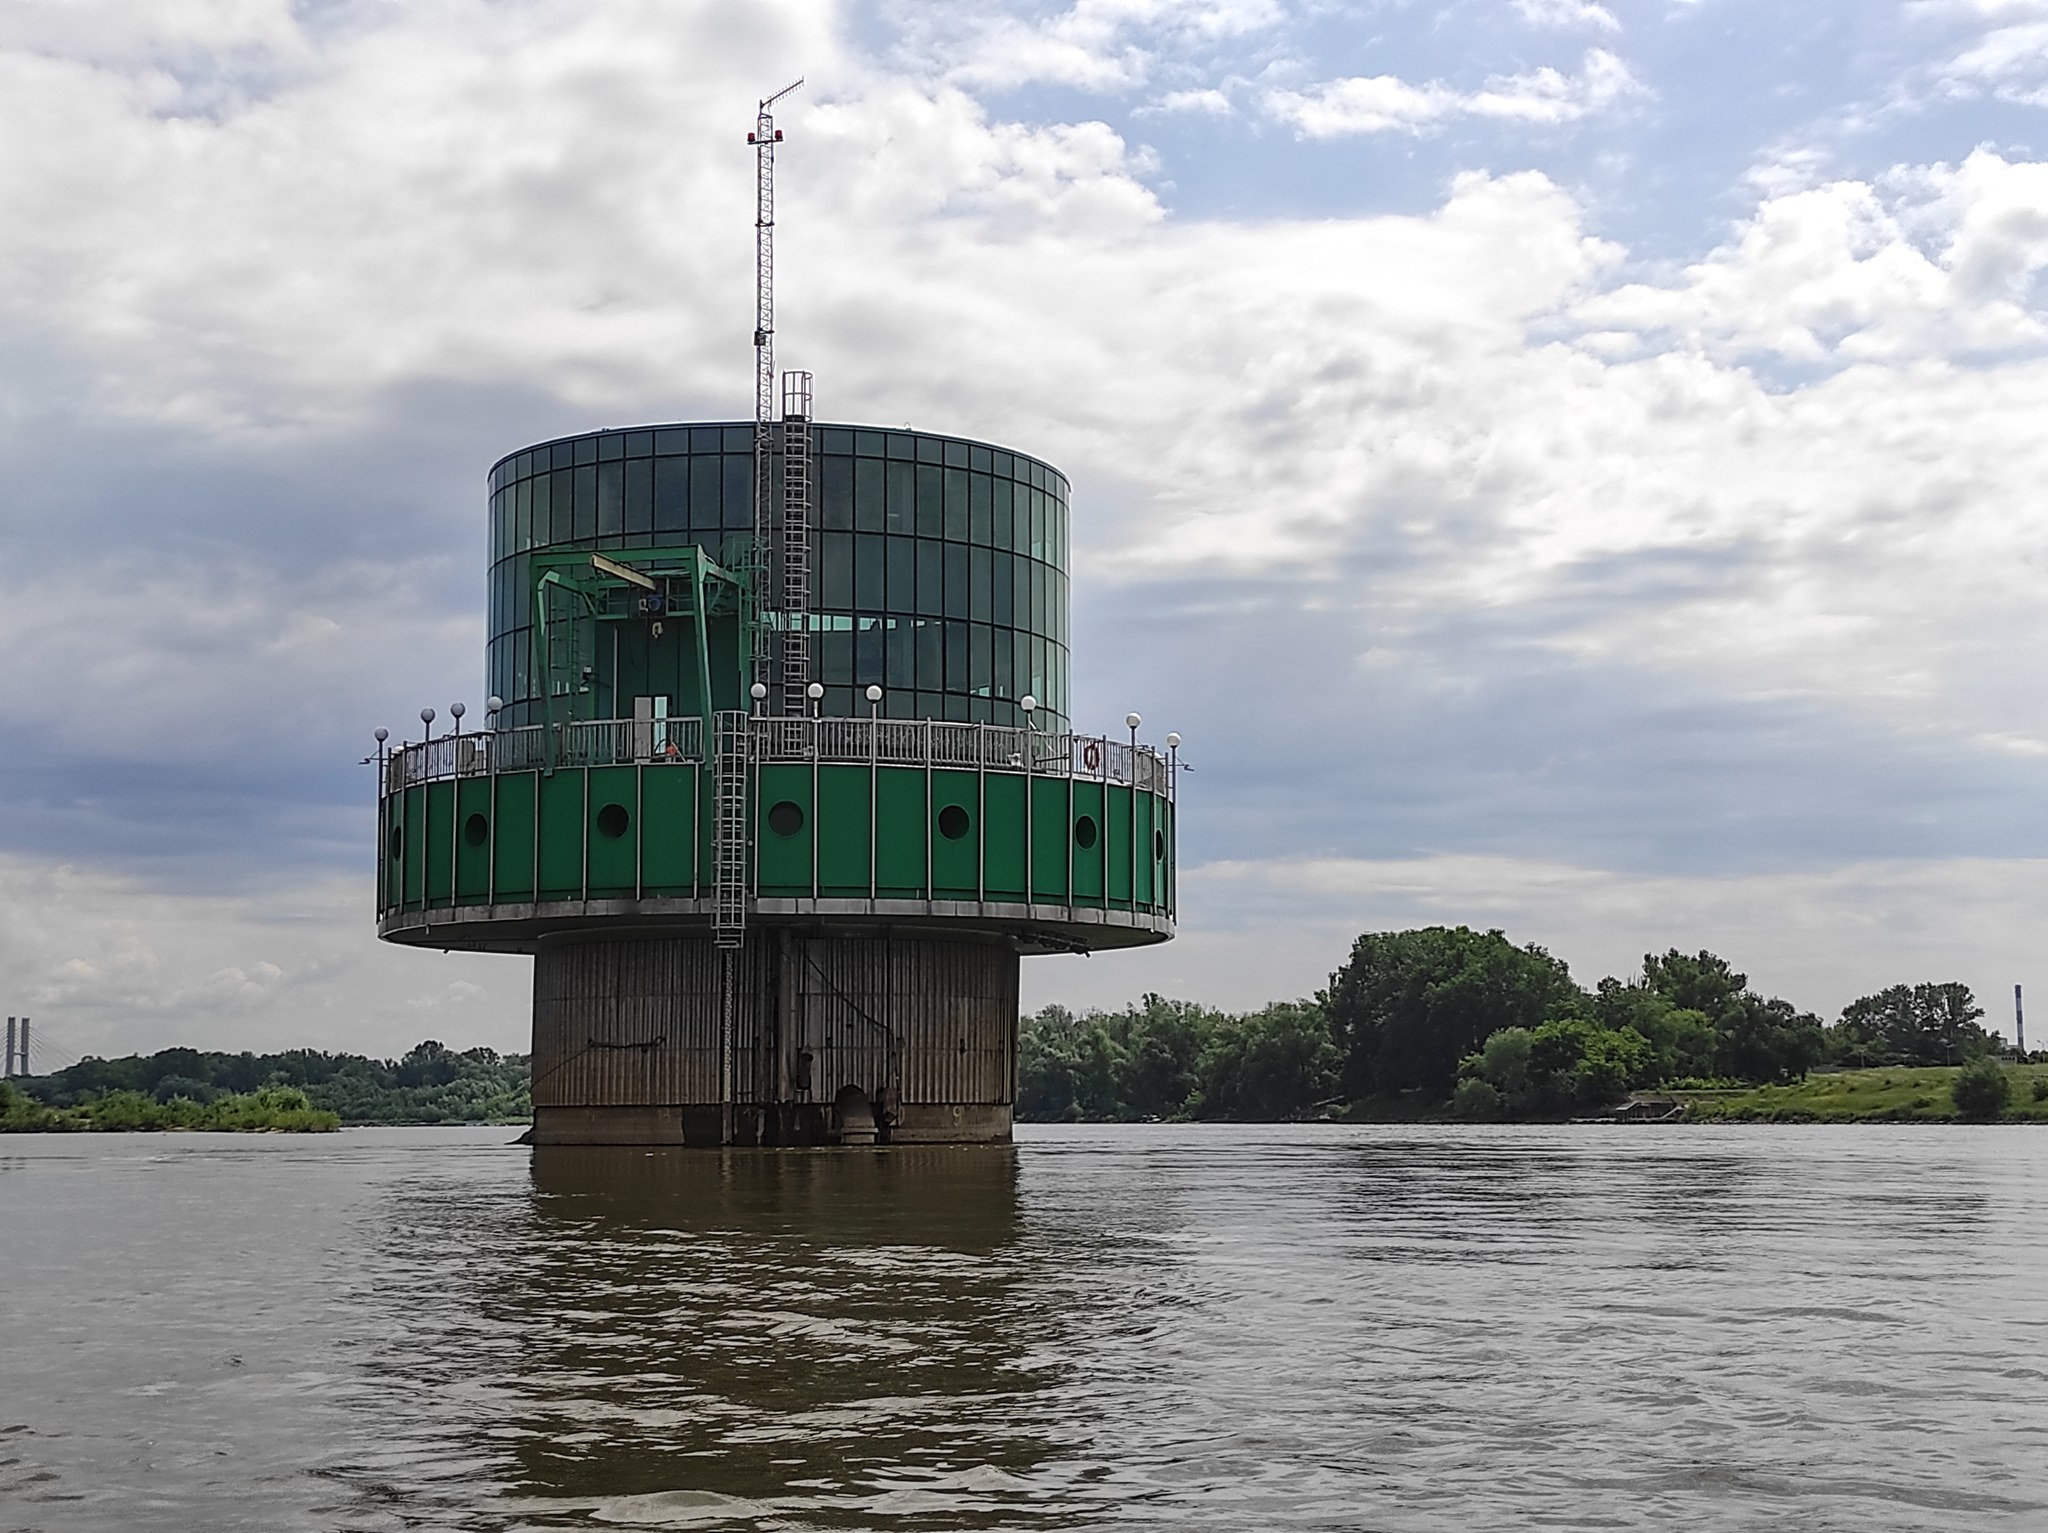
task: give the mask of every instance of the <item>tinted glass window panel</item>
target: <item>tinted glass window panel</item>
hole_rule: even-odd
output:
[[[968,467],[976,473],[984,475],[990,473],[992,466],[992,449],[978,445],[969,446]]]
[[[872,431],[856,431],[854,435],[855,439],[855,451],[862,456],[882,457],[886,450],[886,440],[883,433]]]
[[[915,529],[916,475],[914,465],[892,461],[887,464],[887,492],[886,529],[893,533],[908,533]]]
[[[854,565],[853,537],[848,533],[826,532],[820,538],[820,559],[818,571],[822,579],[819,604],[824,608],[844,610],[853,607]]]
[[[854,471],[854,526],[862,532],[878,532],[884,530],[886,524],[885,501],[885,466],[880,460],[864,458],[856,461]]]
[[[1009,480],[999,479],[992,483],[993,513],[992,541],[994,546],[1001,549],[1015,549],[1015,537],[1013,519],[1014,486]]]
[[[729,426],[722,429],[722,449],[728,456],[737,454],[750,457],[753,449],[754,430],[753,426]]]
[[[918,539],[916,543],[917,553],[917,600],[915,610],[921,615],[942,615],[944,611],[943,560],[943,543],[930,539]]]
[[[1012,562],[1013,576],[1014,622],[1021,628],[1030,626],[1031,602],[1031,580],[1032,562],[1025,557],[1014,557]]]
[[[937,537],[942,535],[944,528],[943,471],[935,466],[920,464],[916,470],[916,531],[922,537]]]
[[[878,613],[886,608],[884,552],[886,545],[882,537],[856,536],[850,539],[855,565],[854,606],[861,612]]]
[[[993,554],[986,548],[977,547],[971,550],[970,571],[969,615],[979,621],[991,621],[993,617],[992,571]]]
[[[992,621],[1007,626],[1015,622],[1015,608],[1012,566],[1013,556],[1007,552],[995,551],[992,555],[992,568],[993,586],[991,611]]]
[[[970,479],[970,538],[978,545],[989,545],[992,533],[992,482],[986,475],[976,474]]]
[[[829,685],[848,685],[853,679],[853,632],[833,629],[822,634],[818,638],[821,666],[818,679]]]
[[[987,625],[976,623],[969,630],[969,690],[978,696],[987,697],[992,689],[993,651],[993,631]]]
[[[967,624],[963,622],[947,622],[946,627],[946,691],[951,692],[969,692],[969,666],[967,662]]]
[[[997,628],[990,631],[993,654],[993,693],[998,698],[1013,699],[1017,694],[1013,684],[1013,635],[1009,629]]]
[[[572,444],[574,463],[578,465],[594,464],[596,460],[596,438],[590,437],[577,438]]]
[[[550,473],[547,480],[549,488],[549,522],[548,543],[558,544],[572,540],[574,535],[573,484],[573,469],[560,469]]]
[[[885,433],[886,439],[887,455],[890,460],[914,460],[916,453],[916,442],[912,436],[904,433]]]
[[[650,431],[628,432],[624,438],[624,453],[627,458],[645,458],[653,452],[653,436]]]
[[[675,455],[686,454],[690,447],[690,432],[685,429],[669,429],[659,431],[654,434],[654,450],[661,455]]]
[[[968,557],[970,550],[965,544],[948,542],[944,545],[945,579],[945,613],[949,618],[962,619],[969,616],[969,602]]]
[[[532,542],[535,547],[545,546],[553,540],[551,502],[553,481],[551,475],[537,475],[530,481],[532,530]]]
[[[623,531],[623,465],[614,461],[602,463],[598,471],[597,496],[597,530],[600,535],[617,534]],[[615,437],[604,440],[616,442]]]
[[[629,460],[625,465],[623,527],[628,536],[643,535],[651,530],[653,514],[653,480],[654,462],[650,459]]]
[[[943,443],[937,438],[919,436],[915,440],[915,456],[920,463],[937,465],[943,462]]]
[[[968,448],[965,442],[949,440],[943,443],[944,461],[947,466],[965,468],[968,460]]]
[[[941,621],[927,620],[919,623],[916,632],[917,658],[916,674],[918,690],[923,691],[938,691],[944,688],[945,647],[944,642],[945,627]]]
[[[580,541],[587,541],[596,535],[596,467],[588,466],[574,470],[573,477],[575,502],[574,537]]]
[[[1042,636],[1049,632],[1048,611],[1049,581],[1045,567],[1039,566],[1033,571],[1033,600],[1031,614],[1031,628]]]
[[[915,691],[915,631],[909,619],[897,618],[886,634],[886,676],[883,683],[893,696],[907,697]]]
[[[969,500],[968,489],[969,477],[964,469],[948,467],[944,472],[944,532],[949,540],[965,542],[969,535]]]
[[[686,530],[690,520],[687,479],[690,461],[686,458],[660,458],[653,461],[653,527],[656,532]]]
[[[819,525],[825,529],[851,529],[853,525],[853,458],[828,456],[821,459],[818,487],[819,503]]]
[[[524,552],[532,546],[532,481],[522,480],[514,487],[514,499],[513,552]]]
[[[623,454],[623,437],[617,434],[608,434],[598,438],[598,457],[600,462],[619,460]]]
[[[752,518],[752,464],[749,457],[729,452],[723,458],[724,471],[723,526],[729,530],[749,528]],[[734,434],[728,429],[728,439]]]
[[[916,611],[916,592],[915,541],[907,537],[892,536],[885,539],[887,547],[887,580],[886,609],[896,613],[911,613]]]
[[[701,455],[678,461],[676,465],[679,472],[687,474],[687,511],[680,525],[713,534],[722,526],[722,458],[715,456]],[[663,525],[657,513],[657,526]]]
[[[882,618],[862,617],[856,634],[855,669],[855,685],[864,688],[869,685],[881,685],[884,680],[884,648],[885,632]]]

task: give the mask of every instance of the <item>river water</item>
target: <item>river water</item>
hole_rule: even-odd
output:
[[[2035,1200],[2048,1175],[2048,1133],[1953,1127],[1454,1128],[1134,1126],[1025,1129],[1015,1150],[772,1152],[528,1151],[506,1130],[365,1130],[324,1137],[92,1136],[0,1139],[0,1529],[1028,1528],[1377,1529],[2048,1529],[2048,1245]]]

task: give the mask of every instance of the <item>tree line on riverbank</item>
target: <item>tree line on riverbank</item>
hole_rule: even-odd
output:
[[[1360,935],[1346,961],[1315,996],[1236,1013],[1152,995],[1114,1012],[1048,1007],[1020,1020],[1017,1113],[1025,1121],[1183,1119],[1278,1121],[1316,1117],[1435,1117],[1448,1112],[1472,1120],[1557,1118],[1601,1110],[1645,1088],[1721,1094],[1709,1105],[1721,1116],[1894,1112],[1905,1117],[1949,1112],[1926,1088],[1857,1100],[1848,1083],[1816,1108],[1781,1094],[1815,1067],[1974,1066],[1975,1075],[1956,1083],[1952,1109],[1970,1117],[2006,1113],[2013,1087],[1991,1058],[1998,1046],[1967,986],[1952,982],[1892,986],[1854,1001],[1831,1026],[1780,998],[1763,996],[1726,960],[1710,952],[1646,954],[1640,975],[1580,987],[1564,963],[1534,944],[1516,946],[1498,931],[1435,927]],[[480,1048],[458,1052],[430,1039],[393,1061],[299,1049],[263,1055],[177,1048],[114,1060],[95,1058],[0,1091],[0,1128],[243,1128],[529,1121],[528,1058]],[[2028,1076],[2022,1116],[2048,1100],[2042,1077]],[[1781,1095],[1751,1101],[1728,1093],[1735,1087],[1770,1087]]]
[[[1036,1121],[1168,1118],[1270,1120],[1326,1116],[1427,1116],[1449,1111],[1469,1120],[1555,1118],[1601,1110],[1645,1088],[1715,1089],[1797,1081],[1817,1066],[1958,1065],[1989,1056],[1998,1048],[1967,985],[1953,982],[1894,985],[1853,1002],[1832,1025],[1780,998],[1762,995],[1725,959],[1710,952],[1646,954],[1640,975],[1581,987],[1563,963],[1535,944],[1516,945],[1498,931],[1436,927],[1363,935],[1317,996],[1237,1014],[1151,996],[1115,1012],[1076,1013],[1054,1005],[1022,1020],[1018,1116]]]
[[[515,1122],[531,1119],[527,1057],[478,1048],[459,1052],[428,1039],[395,1061],[301,1049],[269,1054],[211,1052],[182,1047],[115,1059],[91,1057],[61,1071],[12,1083],[0,1100],[0,1131],[64,1129],[316,1129],[347,1125]]]

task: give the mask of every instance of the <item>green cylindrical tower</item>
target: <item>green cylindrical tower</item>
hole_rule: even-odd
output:
[[[506,457],[490,473],[489,727],[399,746],[384,757],[380,798],[379,935],[393,943],[534,954],[534,1137],[541,1143],[851,1143],[1003,1140],[1011,1133],[1020,956],[1156,943],[1173,935],[1175,763],[1135,734],[1079,735],[1069,725],[1068,483],[1041,460],[986,444],[914,431],[822,424],[791,415],[757,454],[754,424],[684,424],[599,432],[538,445]],[[776,485],[770,527],[756,534],[761,484]]]

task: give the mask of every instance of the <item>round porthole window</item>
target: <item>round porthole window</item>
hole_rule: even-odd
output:
[[[1098,828],[1095,820],[1091,817],[1083,815],[1075,823],[1074,836],[1077,845],[1084,849],[1092,848],[1096,843],[1098,835]]]
[[[937,817],[937,823],[940,833],[949,840],[959,840],[966,836],[970,827],[970,818],[965,809],[957,805],[947,805],[940,810]]]
[[[596,817],[596,829],[608,839],[619,839],[627,833],[631,822],[630,814],[623,805],[612,803],[601,808]]]
[[[473,813],[465,820],[463,832],[465,842],[472,848],[482,848],[488,839],[489,827],[486,817],[480,813]]]
[[[802,807],[793,801],[783,800],[774,804],[767,812],[767,823],[770,830],[777,835],[785,838],[797,835],[804,828],[805,816]]]

